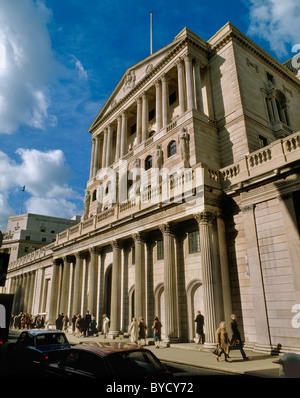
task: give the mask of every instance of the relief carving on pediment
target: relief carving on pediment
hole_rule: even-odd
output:
[[[127,71],[126,74],[123,89],[123,91],[126,91],[133,88],[135,85],[136,78],[135,73],[134,71]]]

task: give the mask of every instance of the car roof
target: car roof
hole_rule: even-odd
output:
[[[119,342],[92,342],[88,343],[81,343],[77,344],[74,346],[72,346],[72,349],[80,350],[85,351],[91,352],[102,357],[121,352],[138,351],[150,351],[148,350],[131,344]]]
[[[54,334],[52,333],[59,334],[63,334],[65,333],[59,330],[47,329],[28,329],[30,330],[25,330],[21,332],[24,333],[30,334],[34,336],[48,334]]]

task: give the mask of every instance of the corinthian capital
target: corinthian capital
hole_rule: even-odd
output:
[[[176,230],[176,225],[173,223],[171,222],[167,222],[169,223],[161,224],[159,227],[159,228],[163,235],[166,234],[170,234],[174,235]]]
[[[211,212],[204,212],[206,211],[197,214],[194,214],[194,217],[198,223],[199,227],[201,226],[199,225],[211,225],[213,222],[216,216],[217,215]]]

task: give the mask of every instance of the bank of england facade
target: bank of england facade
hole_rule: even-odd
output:
[[[163,325],[162,333],[166,342],[191,341],[195,335],[195,316],[198,309],[205,317],[206,345],[214,344],[216,328],[223,319],[229,325],[231,312],[238,314],[240,328],[247,347],[267,351],[280,345],[283,351],[299,351],[300,273],[299,227],[300,83],[297,68],[279,63],[228,22],[210,40],[204,41],[188,29],[183,29],[170,44],[128,69],[89,128],[92,144],[89,179],[87,183],[83,217],[80,223],[58,234],[55,242],[10,264],[5,291],[15,294],[14,312],[24,311],[35,314],[45,311],[48,324],[54,324],[58,313],[85,314],[86,310],[95,315],[100,329],[103,312],[110,317],[110,338],[126,332],[133,316],[144,317],[150,333],[154,317],[159,316]]]

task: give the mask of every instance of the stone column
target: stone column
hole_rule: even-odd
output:
[[[146,243],[146,273],[147,271],[146,280],[147,285],[146,290],[147,300],[146,298],[147,312],[147,318],[146,323],[148,326],[148,331],[147,329],[148,337],[152,335],[152,330],[149,326],[153,324],[153,322],[155,315],[155,309],[154,302],[155,304],[154,295],[153,265],[154,261],[153,256],[153,250],[156,242],[147,239]]]
[[[142,95],[142,142],[144,142],[147,140],[148,136],[148,121],[149,117],[148,106],[148,97],[146,92],[145,91]]]
[[[186,54],[184,58],[185,60],[186,81],[187,104],[187,109],[195,108],[195,103],[194,86],[193,82],[192,65],[192,59],[190,55]]]
[[[201,112],[203,112],[203,108],[202,89],[200,69],[200,62],[197,58],[195,61],[194,67],[195,75],[196,93],[196,101],[197,109]]]
[[[111,161],[112,145],[112,127],[110,124],[107,129],[107,137],[106,154],[106,167],[109,167],[111,165]]]
[[[83,259],[84,257],[82,253],[76,253],[75,256],[76,259],[74,277],[74,285],[73,300],[72,313],[78,315],[76,314],[81,314],[81,297],[82,283]]]
[[[105,129],[103,133],[103,140],[102,157],[102,168],[105,168],[106,166],[106,161],[107,145],[107,129]]]
[[[162,78],[162,117],[163,127],[167,126],[167,125],[169,122],[169,102],[168,83],[168,77],[165,75],[163,75]]]
[[[93,139],[91,140],[92,146],[91,156],[90,171],[90,178],[91,180],[94,176],[94,165],[95,149],[95,140]]]
[[[144,245],[143,234],[139,232],[132,235],[132,237],[135,243],[135,314],[134,314],[138,321],[140,316],[146,317],[145,294],[146,289],[145,286],[145,264]]]
[[[60,272],[59,267],[56,260],[53,260],[52,271],[51,287],[50,298],[49,312],[48,319],[48,324],[54,326],[58,315],[58,306],[59,284],[59,278]]]
[[[23,312],[28,312],[28,302],[29,292],[30,276],[30,272],[23,274],[24,282],[24,286],[23,293],[24,291],[23,300]]]
[[[185,111],[185,100],[184,81],[184,66],[182,60],[179,60],[177,63],[178,84],[178,94],[179,98],[180,114],[183,114]]]
[[[119,335],[121,322],[120,316],[121,314],[121,252],[120,243],[116,240],[110,243],[113,249],[113,255],[112,276],[111,299],[111,305],[110,326],[109,337],[113,338]]]
[[[214,218],[213,214],[209,212],[202,212],[202,213],[195,215],[195,217],[198,223],[200,232],[200,240],[202,273],[202,277],[204,296],[204,307],[205,329],[205,345],[211,347],[215,346],[215,333],[217,328],[215,304],[215,280],[213,270],[213,266],[211,240],[210,228]]]
[[[96,247],[92,247],[89,249],[90,253],[89,275],[89,284],[87,309],[89,310],[90,314],[92,314],[96,315],[96,309],[97,287],[98,271],[98,267],[99,251]]]
[[[143,99],[139,98],[137,100],[137,116],[136,125],[136,129],[137,145],[139,145],[142,141],[142,100]]]
[[[175,252],[175,246],[174,239],[175,241],[174,224],[172,223],[168,223],[160,226],[159,227],[163,235],[164,247],[164,282],[165,304],[165,342],[167,343],[174,342],[178,341],[178,326],[177,303],[177,299],[176,294],[177,290],[176,277]]]
[[[155,114],[156,112],[156,117],[157,131],[159,131],[162,127],[162,90],[161,83],[162,82],[158,81],[155,83],[156,93],[156,109]]]
[[[63,266],[62,283],[61,296],[60,309],[60,313],[67,314],[68,314],[68,307],[69,291],[70,271],[70,260],[66,255],[63,259]]]
[[[120,152],[121,134],[121,125],[122,121],[120,115],[117,119],[117,132],[116,149],[116,153],[115,160],[118,160],[120,156]]]
[[[99,150],[100,152],[99,143],[99,135],[95,137],[94,144],[95,148],[94,153],[94,157],[93,162],[94,160],[93,171],[93,177],[95,177],[99,168],[99,163],[100,165],[99,158]]]
[[[127,143],[127,115],[125,111],[122,114],[122,121],[121,138],[121,155],[119,156],[123,157],[126,153]]]
[[[34,293],[35,279],[36,275],[36,271],[32,271],[31,273],[30,271],[30,282],[29,289],[28,306],[28,311],[30,315],[32,312],[33,297]]]

